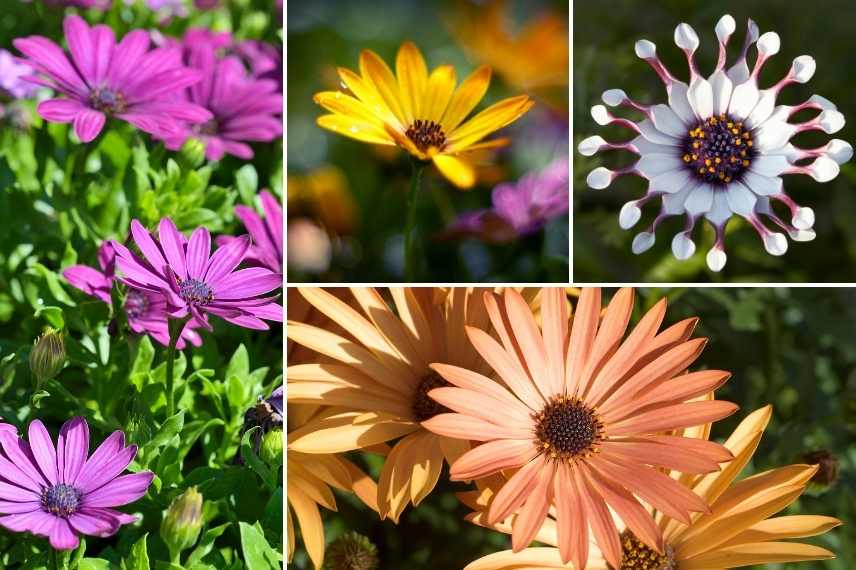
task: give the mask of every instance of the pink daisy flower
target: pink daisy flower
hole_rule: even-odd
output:
[[[164,346],[169,346],[169,334],[166,299],[160,294],[128,287],[123,306],[130,329],[136,334],[147,334]],[[115,275],[115,250],[110,242],[104,242],[98,250],[98,259],[101,270],[83,265],[70,266],[62,274],[70,284],[88,295],[95,297],[107,304],[111,304],[111,292]],[[202,338],[194,329],[200,326],[195,320],[190,320],[184,328],[177,344],[177,349],[185,349],[187,341],[196,346],[201,346]]]
[[[0,525],[13,532],[27,532],[49,538],[52,547],[59,550],[70,550],[78,547],[80,535],[103,537],[114,535],[122,525],[136,522],[137,517],[120,512],[114,508],[135,502],[146,494],[154,475],[148,471],[122,475],[135,456],[138,448],[134,445],[126,447],[124,434],[120,431],[113,432],[89,457],[89,427],[82,417],[74,417],[62,426],[55,446],[45,426],[38,419],[31,422],[28,429],[29,443],[0,423],[0,445],[3,451],[0,455]]]
[[[168,316],[175,319],[194,318],[206,328],[211,330],[207,315],[212,314],[234,324],[252,329],[267,330],[268,326],[262,319],[281,322],[283,318],[283,307],[275,301],[277,296],[263,296],[282,286],[282,275],[259,266],[235,271],[248,254],[251,244],[250,236],[242,236],[211,253],[211,235],[205,227],[196,228],[187,242],[169,218],[164,218],[158,226],[159,242],[154,239],[137,219],[131,222],[131,233],[144,258],[138,257],[122,244],[112,242],[117,254],[117,265],[125,277],[121,280],[130,287],[163,295],[166,299]]]
[[[150,36],[145,30],[130,31],[118,45],[113,32],[107,25],[97,25],[90,28],[81,17],[73,15],[64,20],[65,35],[71,57],[71,61],[57,44],[41,35],[14,40],[14,46],[28,58],[27,63],[37,71],[38,76],[28,77],[28,81],[49,87],[66,96],[41,102],[37,110],[44,119],[51,122],[72,123],[76,134],[84,142],[92,142],[102,130],[108,117],[119,118],[150,134],[163,137],[175,134],[185,128],[185,123],[203,123],[212,119],[212,114],[201,106],[174,96],[184,89],[200,81],[201,73],[183,66],[179,48],[159,48],[150,50]]]
[[[282,206],[270,192],[266,190],[260,193],[262,206],[265,215],[263,219],[253,208],[242,205],[235,206],[235,214],[243,223],[253,240],[253,244],[244,260],[260,265],[278,273],[282,273],[283,265],[283,216]],[[217,245],[221,247],[239,238],[231,236],[219,236],[216,240]]]

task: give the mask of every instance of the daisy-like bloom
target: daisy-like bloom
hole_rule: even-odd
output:
[[[707,265],[716,272],[725,266],[724,235],[726,225],[734,214],[747,220],[761,236],[766,251],[773,255],[783,255],[788,247],[785,235],[768,229],[761,218],[765,215],[797,242],[814,239],[812,208],[799,207],[784,191],[782,175],[804,174],[824,183],[838,176],[840,164],[852,158],[852,146],[837,138],[818,148],[801,149],[788,142],[793,136],[808,131],[838,132],[846,123],[843,116],[830,101],[817,95],[796,106],[776,105],[778,94],[789,84],[808,82],[815,72],[815,60],[806,54],[795,58],[787,76],[769,88],[759,89],[758,78],[764,63],[780,50],[780,38],[774,31],[762,34],[750,19],[745,43],[736,64],[726,70],[726,46],[736,27],[734,19],[728,15],[721,17],[715,29],[719,42],[719,59],[713,74],[706,78],[701,76],[692,57],[700,42],[694,29],[684,22],[675,29],[674,42],[686,54],[690,72],[689,85],[673,77],[656,55],[656,45],[644,39],[636,43],[636,55],[652,66],[666,86],[668,104],[645,105],[632,100],[619,88],[602,93],[605,105],[630,108],[645,116],[640,123],[613,116],[602,104],[592,107],[592,116],[600,125],[618,124],[639,136],[625,143],[609,143],[597,135],[580,142],[579,151],[587,157],[603,150],[621,149],[640,155],[636,163],[615,171],[599,166],[588,175],[588,186],[601,190],[621,175],[634,174],[650,181],[645,197],[626,203],[619,214],[619,225],[627,230],[640,220],[642,204],[661,197],[663,207],[651,226],[634,237],[632,249],[635,254],[648,250],[654,243],[656,226],[668,216],[686,215],[686,228],[674,236],[671,249],[677,259],[687,259],[696,251],[691,236],[696,221],[703,217],[715,228],[716,242],[707,255]],[[806,109],[819,110],[818,116],[800,123],[788,123],[790,117]],[[790,221],[781,219],[772,207],[779,201],[790,211]],[[756,45],[757,58],[751,72],[746,61],[750,46]]]
[[[276,302],[277,296],[263,296],[282,286],[282,275],[261,267],[252,267],[235,271],[244,259],[251,244],[250,236],[242,236],[211,253],[211,237],[206,227],[196,228],[188,241],[179,233],[171,219],[163,218],[158,227],[159,240],[155,240],[137,219],[131,222],[131,235],[144,258],[139,257],[117,241],[111,242],[117,256],[117,265],[123,276],[120,280],[130,287],[162,295],[166,300],[168,317],[174,319],[192,318],[206,329],[213,330],[207,315],[212,314],[234,324],[247,328],[265,330],[269,328],[264,320],[282,322],[284,308]]]
[[[374,481],[349,460],[334,454],[314,454],[302,453],[287,449],[287,499],[288,563],[292,560],[295,549],[295,530],[292,515],[293,511],[301,530],[304,546],[316,570],[320,570],[323,566],[325,546],[324,527],[319,510],[319,506],[336,512],[336,501],[331,488],[353,493],[377,513],[377,487]],[[302,426],[323,411],[316,406],[302,406],[288,405],[288,426]]]
[[[31,421],[28,431],[29,442],[17,436],[14,430],[0,429],[0,511],[0,525],[13,532],[28,532],[49,538],[52,547],[59,550],[70,550],[78,547],[80,535],[103,537],[114,535],[122,525],[137,522],[137,517],[120,512],[116,508],[136,501],[145,495],[155,474],[148,471],[122,475],[135,456],[138,448],[134,445],[125,447],[125,435],[120,431],[113,432],[89,457],[89,428],[84,418],[76,417],[66,422],[61,429],[55,446],[45,426],[38,420]]]
[[[508,242],[539,231],[552,219],[566,214],[569,207],[569,175],[567,159],[557,159],[542,171],[527,174],[516,183],[503,183],[495,187],[492,193],[492,208],[467,212],[451,223],[444,233],[448,236],[475,236],[490,242],[499,243]]]
[[[534,103],[526,94],[505,99],[487,108],[468,120],[464,120],[486,93],[491,77],[491,67],[481,66],[456,87],[456,71],[451,65],[441,65],[429,73],[421,52],[412,42],[405,42],[398,50],[395,75],[384,61],[372,50],[362,50],[359,60],[360,75],[344,68],[338,68],[339,77],[350,92],[328,91],[317,93],[313,100],[331,113],[317,118],[319,126],[360,141],[382,145],[398,145],[419,161],[431,161],[449,181],[460,188],[471,188],[475,183],[474,167],[464,159],[467,152],[483,148],[492,148],[507,144],[507,138],[481,142],[486,136],[512,123],[529,110]]]
[[[277,273],[282,273],[283,267],[283,219],[282,206],[269,191],[265,190],[260,193],[262,206],[265,215],[263,219],[253,208],[242,205],[235,206],[235,214],[243,223],[253,241],[244,260],[267,268]],[[231,236],[219,236],[216,240],[217,245],[222,247],[238,238]]]
[[[184,41],[185,59],[189,67],[201,72],[202,80],[186,89],[186,101],[210,111],[210,119],[202,124],[196,125],[165,137],[167,148],[178,150],[189,137],[196,137],[204,142],[208,160],[219,160],[227,153],[243,159],[252,159],[254,152],[247,142],[271,142],[282,134],[282,120],[280,116],[283,103],[282,93],[277,82],[269,79],[257,79],[251,76],[239,58],[234,56],[218,57],[213,42],[197,40]]]
[[[7,96],[16,99],[26,98],[35,95],[38,87],[23,78],[33,74],[33,69],[29,66],[25,64],[19,63],[11,53],[4,49],[0,49],[0,95]]]
[[[464,288],[455,288],[448,291],[437,288],[394,288],[389,291],[394,310],[381,293],[373,289],[355,288],[343,299],[318,288],[300,288],[300,294],[330,322],[319,326],[288,320],[288,340],[315,351],[315,358],[290,365],[287,370],[288,402],[332,406],[314,420],[289,434],[289,450],[307,453],[339,453],[397,440],[387,458],[378,483],[378,506],[381,517],[396,521],[409,503],[418,505],[435,486],[445,460],[451,463],[470,447],[468,442],[440,436],[423,429],[421,422],[447,410],[428,396],[430,389],[448,384],[428,366],[436,361],[451,362],[466,368],[487,372],[486,366],[464,336],[464,325],[487,326],[488,318],[481,294]]]
[[[690,524],[686,525],[661,512],[649,508],[664,536],[664,546],[661,552],[654,551],[635,536],[619,519],[615,522],[622,530],[622,558],[620,567],[609,567],[592,544],[587,567],[594,570],[675,570],[697,570],[830,559],[836,556],[822,547],[785,540],[822,534],[841,524],[839,520],[829,516],[805,515],[772,516],[798,499],[817,468],[810,465],[791,465],[766,471],[735,482],[736,478],[751,459],[771,415],[771,406],[753,412],[744,419],[723,445],[736,457],[719,472],[706,475],[689,475],[672,472],[671,476],[709,502],[711,514],[694,515]],[[504,551],[486,556],[468,565],[465,570],[514,570],[524,567],[534,570],[572,567],[562,563],[557,545],[556,521],[549,518],[537,539],[554,547],[527,548],[520,552]],[[487,487],[483,492],[461,493],[460,498],[477,512],[466,517],[477,524],[485,524],[485,505],[494,491]],[[684,431],[684,436],[704,441],[709,437],[710,424]],[[510,532],[508,520],[491,527],[502,532]]]
[[[166,298],[160,294],[128,287],[123,304],[129,327],[136,334],[147,334],[164,346],[169,346],[169,335]],[[111,293],[115,276],[115,251],[110,242],[103,242],[98,251],[98,259],[101,270],[86,265],[73,265],[63,271],[63,276],[71,285],[87,294],[108,304],[112,304]],[[188,342],[195,346],[201,346],[202,338],[194,329],[200,326],[195,320],[190,320],[185,326],[176,347],[183,350]]]
[[[66,97],[43,100],[36,109],[47,122],[72,123],[79,140],[90,143],[102,130],[108,117],[121,119],[150,134],[162,137],[175,133],[184,128],[185,123],[203,123],[212,119],[212,114],[201,106],[175,98],[185,88],[200,81],[202,73],[182,66],[180,49],[172,48],[157,48],[149,51],[150,39],[148,32],[141,30],[130,31],[117,45],[113,30],[104,24],[91,27],[80,16],[70,15],[64,19],[65,38],[68,43],[71,61],[56,43],[42,36],[14,39],[14,46],[28,58],[27,62],[39,74],[28,79],[34,83],[52,88]]]
[[[689,339],[696,319],[686,320],[658,333],[666,311],[665,298],[648,311],[622,342],[633,308],[633,290],[620,290],[602,315],[599,289],[583,289],[570,332],[565,294],[562,288],[543,289],[540,329],[526,301],[515,291],[506,289],[502,298],[486,294],[485,302],[499,342],[479,327],[467,327],[466,336],[502,380],[502,384],[464,367],[436,363],[431,367],[451,385],[432,390],[429,396],[450,410],[423,421],[423,427],[442,436],[483,442],[452,463],[452,480],[478,479],[505,470],[518,469],[495,495],[488,510],[487,523],[496,523],[519,511],[513,522],[512,545],[519,552],[534,539],[551,507],[556,511],[561,559],[583,570],[588,552],[588,528],[610,564],[618,569],[621,553],[619,534],[609,513],[612,508],[650,547],[662,551],[662,534],[639,500],[655,506],[680,521],[690,522],[690,512],[709,512],[705,502],[676,481],[664,475],[658,468],[673,468],[685,473],[709,473],[719,470],[719,464],[732,458],[720,444],[660,434],[667,431],[721,419],[735,412],[737,405],[722,401],[687,402],[722,385],[731,374],[716,369],[681,375],[702,351],[707,339]]]

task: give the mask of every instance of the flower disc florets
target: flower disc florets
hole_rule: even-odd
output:
[[[600,440],[604,427],[596,411],[577,398],[559,397],[550,401],[536,417],[536,434],[540,447],[553,458],[567,459],[587,455],[595,451],[595,444]]]
[[[44,511],[61,517],[66,518],[76,513],[80,506],[81,494],[75,487],[65,484],[58,484],[44,489],[41,496],[41,504]]]

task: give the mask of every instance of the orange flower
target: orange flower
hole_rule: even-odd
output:
[[[452,480],[478,479],[508,469],[518,469],[493,497],[487,513],[487,523],[494,524],[517,512],[512,524],[513,551],[520,551],[534,539],[551,508],[555,507],[561,560],[583,570],[589,551],[589,527],[606,560],[616,568],[620,566],[621,545],[610,507],[648,547],[663,552],[663,535],[639,499],[688,524],[693,512],[709,512],[706,502],[658,468],[667,468],[694,474],[712,473],[733,456],[717,443],[661,433],[717,420],[732,414],[738,407],[726,401],[688,401],[720,387],[731,374],[715,369],[681,375],[703,350],[706,339],[688,339],[697,320],[689,319],[658,333],[666,311],[665,299],[654,305],[622,343],[633,306],[633,292],[625,288],[617,293],[602,317],[599,289],[583,289],[571,331],[563,288],[550,288],[542,290],[542,325],[540,330],[526,301],[514,290],[506,289],[502,299],[492,294],[485,295],[485,306],[501,343],[479,328],[467,327],[468,338],[505,385],[471,370],[448,364],[435,364],[431,367],[453,386],[433,389],[429,396],[454,412],[439,414],[422,423],[425,428],[442,436],[484,442],[452,463]]]

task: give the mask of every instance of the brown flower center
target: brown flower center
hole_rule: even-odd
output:
[[[425,152],[432,147],[442,150],[446,143],[446,136],[441,126],[433,121],[421,120],[416,120],[405,132],[406,135],[420,151]]]
[[[632,532],[626,530],[621,533],[622,558],[619,570],[676,570],[678,566],[674,556],[674,552],[671,546],[665,545],[665,551],[662,555],[637,539]]]
[[[451,410],[431,398],[427,393],[436,388],[452,386],[436,372],[432,371],[429,374],[422,378],[414,393],[412,404],[412,410],[415,420],[419,422],[427,420],[438,414],[451,412]]]
[[[549,401],[539,414],[535,415],[536,427],[536,435],[539,441],[539,447],[554,458],[568,459],[593,453],[597,442],[601,439],[604,427],[595,410],[576,397],[556,397]]]

